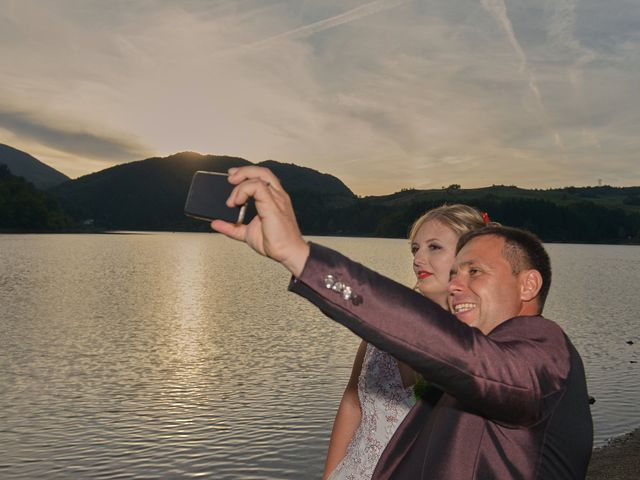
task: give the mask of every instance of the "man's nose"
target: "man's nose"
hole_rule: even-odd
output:
[[[447,289],[449,294],[453,294],[462,291],[464,285],[460,275],[456,275],[452,277],[451,277],[448,283]]]

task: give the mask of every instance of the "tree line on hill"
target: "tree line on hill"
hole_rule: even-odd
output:
[[[58,202],[52,195],[37,189],[32,184],[21,177],[16,176],[11,173],[6,165],[0,163],[0,231],[9,232],[49,232],[62,231],[73,227],[73,222],[61,209]]]
[[[463,189],[459,184],[438,190],[405,189],[392,195],[359,198],[336,177],[291,164],[268,161],[260,163],[274,171],[290,194],[303,233],[309,235],[359,236],[405,238],[412,222],[427,210],[448,203],[465,203],[487,212],[493,220],[506,225],[525,228],[534,232],[547,242],[606,243],[640,243],[640,187],[570,187],[552,190],[526,190],[511,186],[495,186],[478,189]],[[227,171],[228,167],[251,164],[247,160],[186,152],[163,158],[155,158],[116,166],[57,186],[45,192],[36,189],[32,184],[12,174],[4,165],[0,165],[0,231],[102,231],[111,230],[210,231],[208,223],[184,217],[183,208],[191,177],[195,170]]]
[[[535,233],[546,242],[577,243],[640,243],[640,213],[628,212],[620,208],[610,208],[588,200],[562,205],[545,199],[525,198],[501,198],[479,197],[466,199],[462,202],[489,213],[491,220],[505,225],[527,229]],[[425,212],[445,203],[458,203],[460,199],[445,195],[430,200],[399,205],[382,205],[374,200],[361,199],[351,205],[340,208],[323,208],[321,199],[306,198],[304,193],[293,194],[295,209],[302,229],[306,234],[406,238],[412,222]]]

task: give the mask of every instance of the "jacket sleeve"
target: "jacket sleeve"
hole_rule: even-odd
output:
[[[291,281],[290,290],[310,300],[328,316],[351,330],[357,335],[409,365],[445,391],[490,418],[508,425],[531,425],[543,418],[553,407],[562,394],[570,364],[567,340],[562,331],[556,324],[541,317],[519,317],[504,322],[488,335],[459,321],[456,317],[422,295],[351,260],[336,252],[316,244],[311,244],[310,256],[300,277]]]

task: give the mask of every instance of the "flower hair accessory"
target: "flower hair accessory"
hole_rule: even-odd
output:
[[[487,224],[491,221],[490,220],[489,216],[487,212],[483,212],[481,213],[482,219],[485,225],[489,225]]]

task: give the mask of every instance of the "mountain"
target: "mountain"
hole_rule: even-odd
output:
[[[11,173],[6,165],[0,164],[0,231],[7,232],[27,232],[60,231],[71,227],[71,222],[60,209],[58,203],[50,194],[36,189],[32,184],[21,177],[16,176]]]
[[[513,186],[496,185],[482,188],[464,189],[455,184],[443,189],[425,190],[407,189],[388,195],[359,198],[342,182],[335,177],[304,167],[269,160],[257,164],[269,168],[276,174],[291,197],[301,230],[305,235],[332,235],[406,238],[410,224],[427,210],[446,203],[466,203],[489,213],[491,219],[506,225],[530,229],[547,242],[604,243],[640,243],[640,187],[569,187],[557,189],[524,189]],[[242,158],[184,152],[162,158],[157,157],[117,166],[58,185],[49,191],[58,198],[65,213],[78,223],[89,223],[96,230],[134,230],[211,231],[207,223],[186,217],[182,211],[192,175],[197,170],[224,171],[233,166],[253,164]]]
[[[183,152],[163,158],[157,157],[120,165],[67,182],[52,189],[65,211],[76,221],[91,223],[95,228],[126,230],[209,230],[209,226],[204,222],[186,217],[182,211],[193,173],[198,170],[226,172],[230,167],[253,164],[243,158],[224,156],[206,155],[190,152]],[[320,196],[332,198],[330,204],[335,205],[342,199],[355,199],[355,195],[337,178],[290,164],[268,161],[261,163],[271,167],[293,198],[299,195],[308,201],[304,203],[320,203]]]
[[[22,177],[33,184],[39,189],[44,190],[69,180],[67,176],[47,165],[41,162],[34,157],[24,152],[4,144],[0,144],[0,164],[6,165],[13,175]]]
[[[348,198],[355,199],[355,194],[339,179],[329,174],[324,174],[312,169],[305,167],[301,167],[294,164],[281,163],[273,160],[267,160],[257,164],[257,165],[268,168],[277,176],[285,188],[289,192],[296,192],[302,190],[315,192],[330,196],[344,196]]]

